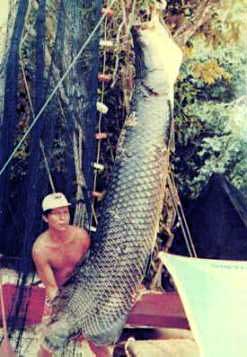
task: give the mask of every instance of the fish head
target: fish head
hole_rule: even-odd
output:
[[[161,23],[158,14],[153,16],[151,21],[135,26],[133,34],[134,45],[138,52],[135,50],[136,56],[140,55],[143,62],[143,65],[146,70],[146,75],[157,81],[163,82],[166,87],[167,91],[172,90],[178,75],[183,56],[182,51],[173,39],[165,25]]]

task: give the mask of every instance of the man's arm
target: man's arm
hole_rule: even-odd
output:
[[[48,261],[41,250],[38,247],[34,247],[33,250],[32,255],[38,275],[44,285],[46,289],[46,294],[49,300],[52,301],[57,294],[58,292],[58,288],[53,271]]]

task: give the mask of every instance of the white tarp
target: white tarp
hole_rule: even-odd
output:
[[[164,253],[160,253],[160,258],[171,274],[177,287],[179,293],[194,336],[199,346],[201,357],[247,357],[247,262],[203,259],[183,257]]]

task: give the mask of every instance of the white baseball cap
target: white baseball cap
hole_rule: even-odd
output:
[[[45,196],[42,202],[42,208],[43,212],[48,210],[57,208],[62,207],[70,206],[72,204],[68,202],[68,201],[64,194],[59,192],[55,192],[57,193],[52,193]]]

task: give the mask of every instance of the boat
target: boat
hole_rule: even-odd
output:
[[[174,338],[178,339],[190,338],[191,334],[189,324],[184,311],[179,295],[175,292],[164,293],[142,289],[139,297],[132,309],[130,313],[118,345],[113,348],[125,350],[125,343],[131,336],[139,340],[156,339],[170,341]],[[45,288],[36,275],[34,281],[30,276],[24,289],[24,297],[21,310],[16,321],[18,328],[24,331],[18,353],[22,355],[36,356],[38,347],[40,343],[40,339],[42,328],[42,320],[45,314]],[[18,289],[17,285],[18,277],[17,273],[13,270],[9,269],[0,269],[0,273],[2,278],[2,289],[4,305],[7,316],[9,320],[16,319],[13,307],[13,303],[18,295]],[[71,341],[66,349],[66,353],[73,354],[72,350],[87,356],[92,356],[89,343],[81,338],[77,341]],[[7,346],[13,352],[15,344],[18,339],[18,329],[17,333],[13,335]],[[4,327],[2,315],[0,313],[0,327]],[[4,348],[2,344],[0,348]]]
[[[179,296],[176,292],[163,293],[154,291],[142,290],[128,317],[127,324],[128,327],[138,327],[166,328],[189,329],[189,325]],[[43,315],[45,303],[45,287],[36,279],[33,284],[28,284],[24,289],[24,297],[23,306],[25,306],[28,301],[27,310],[26,312],[24,308],[19,315],[19,324],[21,325],[23,319],[25,318],[25,326],[27,327],[34,326],[41,323]],[[2,284],[5,308],[7,317],[11,318],[11,311],[13,311],[13,302],[18,294],[17,280],[17,276],[12,270],[3,269],[2,272],[5,272],[5,277],[3,277],[3,284]],[[2,324],[2,316],[0,314],[1,320],[0,318]]]

